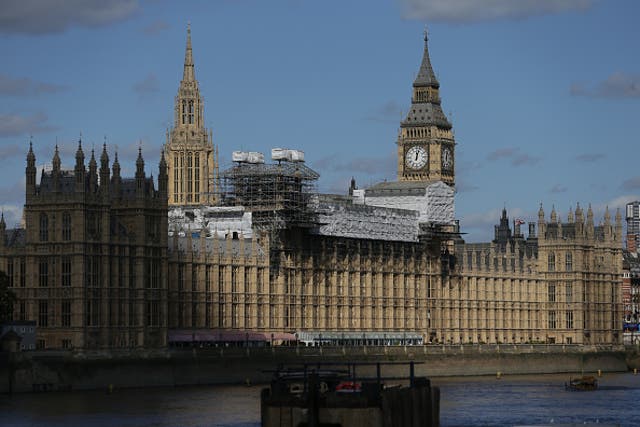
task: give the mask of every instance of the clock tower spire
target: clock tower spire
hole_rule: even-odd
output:
[[[398,148],[398,181],[442,181],[453,186],[455,182],[454,163],[454,153],[455,143],[452,131],[452,126],[442,110],[439,89],[440,85],[432,68],[428,47],[428,34],[425,27],[424,40],[424,50],[421,64],[417,75],[413,83],[411,106],[406,116],[401,123],[397,142]]]

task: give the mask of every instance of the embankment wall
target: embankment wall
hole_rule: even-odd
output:
[[[96,389],[217,384],[268,383],[272,372],[279,364],[290,365],[324,362],[393,362],[415,361],[415,375],[431,377],[452,376],[530,374],[592,372],[617,372],[640,367],[640,354],[637,348],[629,349],[622,347],[593,348],[562,346],[527,346],[478,346],[336,347],[307,348],[303,347],[229,348],[148,350],[109,352],[54,352],[50,351],[0,354],[0,393],[17,392]],[[385,367],[385,375],[408,375],[406,366]],[[366,375],[373,374],[374,367],[363,368],[358,372]]]

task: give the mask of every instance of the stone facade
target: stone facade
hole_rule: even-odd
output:
[[[456,246],[459,276],[450,278],[450,286],[444,288],[437,300],[443,310],[440,320],[446,342],[459,343],[528,343],[535,342],[577,344],[619,343],[622,314],[622,294],[621,290],[623,233],[620,212],[616,216],[614,225],[607,210],[603,225],[595,226],[592,210],[588,209],[586,221],[579,204],[574,214],[570,211],[566,222],[561,222],[554,209],[549,220],[545,220],[544,211],[540,207],[537,235],[534,223],[529,224],[529,235],[526,239],[520,231],[520,224],[516,223],[512,235],[505,209],[496,230],[495,238],[491,243],[469,244],[459,242]]]
[[[121,179],[117,155],[111,176],[105,146],[99,175],[93,153],[87,173],[80,145],[74,171],[62,171],[56,149],[51,172],[45,171],[38,186],[33,151],[27,156],[26,229],[8,231],[0,220],[0,268],[8,272],[19,299],[14,311],[15,320],[37,320],[40,347],[111,348],[125,346],[164,346],[172,335],[184,342],[224,340],[248,341],[250,336],[289,336],[296,331],[312,334],[363,333],[377,336],[410,334],[430,343],[561,343],[584,344],[618,343],[621,318],[622,226],[619,212],[613,224],[607,210],[603,224],[596,226],[590,207],[585,217],[579,205],[562,223],[554,210],[547,221],[541,206],[537,223],[530,224],[527,239],[520,231],[520,221],[511,230],[505,210],[492,243],[464,243],[454,217],[453,138],[450,125],[441,110],[438,89],[426,47],[414,89],[411,111],[402,123],[398,144],[398,182],[384,183],[359,191],[353,181],[349,196],[317,195],[313,186],[319,175],[301,162],[282,159],[275,164],[239,163],[221,174],[218,186],[211,134],[202,127],[203,103],[195,80],[189,32],[183,79],[176,102],[176,121],[161,159],[157,191],[144,172],[144,162],[139,154],[135,179]],[[168,202],[177,206],[168,214]],[[208,202],[217,206],[197,207]]]
[[[92,150],[88,171],[85,167],[82,146],[79,142],[74,170],[62,170],[57,147],[53,158],[51,171],[43,170],[39,184],[36,183],[35,156],[31,147],[27,156],[26,178],[25,229],[6,230],[5,221],[0,221],[0,268],[9,274],[17,299],[14,309],[14,320],[35,320],[37,324],[37,348],[76,348],[159,347],[166,345],[167,273],[167,182],[166,165],[162,156],[158,175],[159,189],[155,190],[153,180],[145,175],[143,158],[139,152],[135,178],[121,178],[117,153],[111,172],[106,146],[102,150],[99,170]]]

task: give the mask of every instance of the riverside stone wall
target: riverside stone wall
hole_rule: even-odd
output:
[[[594,348],[563,346],[500,346],[335,347],[218,348],[146,351],[100,352],[29,352],[0,355],[0,393],[69,390],[83,390],[140,387],[223,384],[268,383],[272,371],[280,364],[296,364],[324,362],[354,362],[415,361],[415,375],[431,377],[446,376],[501,375],[586,372],[617,372],[640,366],[640,357],[637,352],[620,347]],[[385,367],[386,376],[407,375],[406,366]],[[375,367],[362,368],[358,373],[365,375],[374,374]]]

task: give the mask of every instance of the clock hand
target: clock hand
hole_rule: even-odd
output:
[[[419,154],[417,151],[415,154],[415,161],[419,160],[418,159]]]

